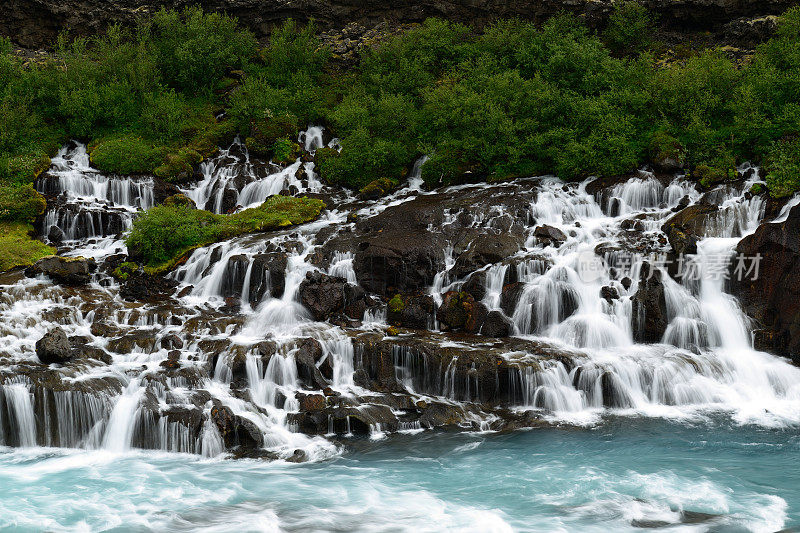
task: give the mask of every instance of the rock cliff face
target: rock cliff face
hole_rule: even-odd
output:
[[[758,276],[753,279],[738,280],[736,276],[732,276],[732,293],[738,297],[745,310],[756,322],[756,348],[772,351],[789,357],[800,363],[800,207],[793,207],[784,222],[762,224],[755,233],[744,238],[738,245],[737,252],[748,257],[761,256]]]
[[[570,11],[585,17],[591,27],[603,27],[612,6],[611,0],[524,0],[512,2],[505,0],[404,0],[388,3],[376,0],[202,0],[5,0],[0,17],[0,34],[8,36],[18,45],[29,48],[38,48],[50,45],[61,30],[68,30],[74,35],[86,35],[98,32],[113,22],[132,25],[138,19],[165,7],[181,8],[188,5],[199,5],[209,11],[220,11],[236,16],[259,37],[267,35],[275,24],[290,17],[302,21],[314,18],[322,28],[341,28],[353,22],[370,27],[385,21],[394,24],[418,22],[432,16],[481,25],[498,18],[515,17],[541,21],[562,10]],[[781,13],[797,1],[790,0],[645,0],[646,4],[658,17],[662,27],[670,31],[711,31],[757,41],[753,24],[731,23],[743,18],[748,19]]]

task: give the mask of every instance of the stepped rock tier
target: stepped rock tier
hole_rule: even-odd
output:
[[[122,238],[140,211],[165,201],[167,186],[155,178],[106,176],[92,168],[83,144],[65,145],[35,185],[48,199],[48,209],[39,222],[38,233],[57,247],[59,256],[45,258],[29,269],[0,276],[0,445],[77,447],[120,451],[132,448],[303,461],[337,455],[342,439],[445,428],[465,430],[503,430],[559,424],[585,424],[613,416],[681,416],[697,412],[720,413],[751,424],[799,423],[800,369],[760,349],[797,357],[796,310],[797,200],[776,206],[765,196],[749,192],[759,180],[757,169],[743,165],[740,179],[703,191],[682,175],[662,175],[643,170],[611,180],[566,183],[554,177],[535,177],[491,184],[472,184],[429,191],[421,190],[420,163],[398,191],[370,201],[318,180],[312,155],[323,143],[322,127],[300,133],[308,153],[283,167],[257,160],[238,140],[202,164],[194,181],[169,190],[187,202],[216,213],[245,210],[276,194],[318,197],[328,206],[316,220],[263,233],[242,235],[194,249],[165,274],[146,273],[131,262]],[[770,278],[737,278],[743,262],[761,253]],[[725,286],[733,288],[754,320],[747,317]]]

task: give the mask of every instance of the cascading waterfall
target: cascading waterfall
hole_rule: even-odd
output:
[[[345,211],[331,210],[315,222],[262,237],[243,236],[196,250],[170,276],[180,284],[178,298],[166,308],[121,302],[114,286],[90,285],[92,305],[40,279],[19,281],[0,296],[0,334],[16,364],[34,360],[34,341],[57,323],[72,337],[86,338],[91,349],[113,353],[108,367],[88,362],[76,377],[57,367],[48,370],[60,379],[84,382],[79,390],[50,390],[40,382],[0,377],[0,445],[102,448],[118,452],[140,447],[213,457],[226,451],[226,437],[212,419],[223,409],[260,436],[264,448],[286,458],[303,449],[309,458],[329,457],[338,448],[328,440],[299,433],[291,421],[306,391],[297,372],[298,338],[313,338],[323,349],[317,366],[330,365],[330,390],[345,404],[365,390],[353,378],[363,363],[346,328],[316,322],[300,301],[299,288],[308,273],[320,271],[356,284],[356,250],[336,250],[322,267],[317,262],[323,234],[352,228]],[[753,180],[707,193],[706,199],[721,207],[707,222],[692,264],[699,278],[673,281],[665,265],[654,265],[662,274],[668,324],[659,344],[635,343],[631,297],[638,292],[641,266],[654,258],[627,254],[625,238],[632,219],[639,224],[641,241],[654,242],[676,205],[700,202],[703,195],[682,175],[667,184],[647,172],[595,196],[582,184],[565,184],[552,176],[537,180],[528,206],[523,248],[511,258],[483,267],[486,309],[506,312],[513,323],[514,334],[527,340],[543,340],[583,354],[571,364],[526,353],[538,363],[511,367],[508,377],[509,402],[516,410],[542,412],[549,418],[581,423],[594,420],[608,409],[657,416],[687,416],[710,409],[732,411],[735,421],[768,424],[798,423],[800,371],[777,358],[753,350],[749,324],[722,281],[709,275],[729,260],[739,239],[755,230],[765,211],[762,197],[745,195]],[[91,168],[84,146],[72,143],[58,154],[47,177],[36,184],[43,193],[62,198],[45,216],[45,228],[58,227],[71,244],[65,252],[72,255],[107,255],[121,249],[114,236],[128,228],[137,211],[154,205],[153,180],[107,178]],[[218,213],[258,205],[272,193],[321,191],[312,163],[298,161],[283,168],[254,161],[239,140],[201,165],[202,179],[182,190],[200,206]],[[454,355],[436,371],[422,352],[396,345],[392,353],[396,383],[419,398],[434,397],[453,404],[479,402],[488,389],[478,378],[475,363]],[[467,279],[454,274],[460,243],[453,241],[443,248],[444,261],[426,292],[438,307],[445,291],[459,289]],[[368,207],[357,206],[359,220],[420,195],[422,158],[414,165],[408,186]],[[461,223],[476,229],[507,215],[499,205],[480,215],[449,206],[434,233]],[[383,330],[387,318],[384,306],[367,309],[359,331]],[[323,145],[323,129],[312,126],[297,139],[310,153]],[[563,232],[565,241],[543,240],[533,232],[545,224]],[[348,410],[340,420],[330,419],[331,432],[361,424]],[[285,266],[280,273],[267,268],[275,250],[286,250]],[[181,372],[159,381],[160,364],[168,360],[180,365]],[[520,290],[510,309],[504,299],[504,289],[512,278]],[[468,412],[476,427],[487,429],[492,415]],[[111,341],[94,324],[104,319],[116,333]],[[423,425],[401,419],[397,428],[419,432]],[[193,368],[211,366],[210,377],[197,377]],[[275,344],[268,359],[259,345],[266,340]],[[368,431],[377,439],[386,428],[376,423]],[[234,318],[224,309],[239,305],[242,311]],[[100,218],[117,212],[120,223]]]

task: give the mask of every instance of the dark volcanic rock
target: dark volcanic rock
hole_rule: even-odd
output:
[[[160,303],[171,297],[178,285],[177,281],[159,276],[151,276],[140,272],[130,275],[120,288],[120,296],[125,299],[131,301],[140,301],[152,303]]]
[[[560,229],[547,225],[538,226],[534,231],[534,237],[547,244],[550,244],[557,247],[567,240],[567,236]]]
[[[644,262],[641,267],[639,284],[637,292],[632,296],[632,325],[635,339],[639,342],[655,343],[660,341],[668,325],[666,303],[661,271],[654,269],[649,263]]]
[[[437,318],[440,322],[443,330],[460,331],[471,333],[477,333],[481,328],[487,316],[488,312],[484,304],[474,299],[469,293],[456,291],[450,291],[444,295],[443,302],[437,310]]]
[[[315,320],[321,321],[329,319],[334,314],[343,313],[353,319],[361,319],[367,307],[366,294],[360,287],[352,286],[343,278],[331,276],[317,272],[309,272],[300,286],[299,291],[301,303],[310,311]]]
[[[514,327],[513,323],[501,311],[493,310],[487,314],[487,316],[480,331],[480,334],[491,337],[507,337],[513,333]]]
[[[458,257],[453,268],[453,273],[456,278],[461,278],[488,264],[499,263],[518,252],[524,243],[525,239],[524,235],[520,234],[500,233],[502,234],[486,234],[478,236],[470,245],[468,249]]]
[[[237,415],[234,415],[230,408],[215,400],[214,405],[210,411],[211,418],[217,427],[222,438],[226,448],[244,447],[250,449],[261,448],[264,444],[263,439],[263,435],[257,427],[250,421]]]
[[[731,267],[731,292],[738,297],[747,314],[755,319],[759,329],[756,333],[757,347],[774,351],[800,362],[800,206],[795,206],[789,213],[788,219],[782,223],[764,223],[752,234],[741,240],[736,251],[744,258],[746,267],[751,267],[754,259],[760,254],[758,273],[737,272],[738,259],[734,258]]]
[[[37,261],[34,265],[25,270],[26,277],[34,277],[39,274],[44,274],[56,283],[66,285],[80,285],[88,283],[90,279],[90,273],[96,266],[93,259],[88,259],[81,257],[70,257],[50,256]]]
[[[318,341],[312,338],[305,338],[298,341],[298,347],[295,356],[298,378],[306,385],[312,388],[319,389],[323,389],[329,385],[317,366],[317,362],[323,358],[323,351],[322,347]]]
[[[54,364],[52,363],[62,364],[70,360],[72,356],[72,347],[68,338],[63,329],[57,327],[51,329],[40,339],[36,343],[36,355],[43,364]]]
[[[323,28],[357,27],[332,44],[335,52],[340,53],[339,47],[356,34],[363,33],[358,27],[373,27],[385,22],[395,25],[403,23],[417,23],[434,16],[481,26],[497,19],[515,17],[540,22],[563,10],[582,16],[591,28],[604,27],[611,10],[611,1],[585,2],[570,2],[555,0],[508,2],[496,0],[442,0],[402,1],[389,3],[370,0],[340,2],[310,0],[301,4],[288,4],[278,0],[175,0],[165,5],[179,9],[191,5],[198,5],[209,11],[226,12],[237,17],[239,21],[259,37],[263,37],[282,21],[290,17],[300,21],[314,20]],[[0,34],[11,36],[17,43],[30,48],[52,46],[58,34],[67,30],[74,36],[92,36],[113,23],[131,26],[143,17],[155,12],[165,3],[159,0],[36,0],[7,0],[3,6],[3,14],[0,18]],[[733,2],[726,0],[690,0],[678,2],[670,0],[647,0],[643,3],[652,11],[663,29],[677,31],[717,31],[732,38],[742,35],[751,41],[751,32],[722,26],[732,20],[781,13],[794,3],[790,0],[752,0]]]
[[[248,293],[248,298],[251,305],[256,306],[265,296],[270,296],[275,298],[279,298],[283,295],[285,287],[285,276],[288,260],[288,256],[285,252],[277,251],[255,255],[252,260],[253,262]]]
[[[706,226],[709,221],[710,216],[718,212],[718,207],[707,203],[702,202],[687,207],[678,212],[664,223],[662,229],[667,235],[672,250],[677,254],[697,254],[697,243],[699,238],[705,236]]]
[[[432,318],[435,305],[432,297],[424,294],[405,296],[397,295],[390,300],[387,311],[387,320],[390,325],[414,329],[427,329]]]

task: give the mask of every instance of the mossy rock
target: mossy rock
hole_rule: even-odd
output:
[[[145,174],[152,173],[154,169],[162,163],[167,152],[166,148],[155,146],[150,142],[138,136],[132,135],[118,137],[97,141],[91,146],[90,159],[93,165],[98,169],[104,172],[126,175]]]
[[[126,281],[133,275],[140,271],[140,267],[137,263],[133,262],[125,262],[121,264],[111,272],[112,277],[113,277],[119,281]]]
[[[157,177],[169,182],[178,183],[184,182],[192,179],[194,172],[194,167],[203,160],[203,156],[196,150],[189,148],[184,148],[175,153],[167,154],[162,165],[155,168],[154,173]]]
[[[393,313],[398,313],[402,312],[406,305],[402,298],[400,294],[396,294],[388,303],[388,310]]]
[[[700,183],[703,187],[708,188],[712,187],[727,180],[736,178],[737,173],[735,168],[721,168],[715,167],[705,164],[698,164],[692,172],[692,177]]]
[[[0,185],[0,221],[31,222],[37,217],[41,215],[45,212],[47,205],[44,197],[30,186],[8,186]]]
[[[364,187],[359,192],[359,198],[366,200],[375,200],[386,195],[394,189],[398,185],[398,181],[393,179],[383,177],[378,179],[374,180]]]
[[[192,209],[196,209],[196,205],[194,201],[190,198],[182,193],[178,193],[168,197],[164,200],[163,205],[170,207],[187,207]]]
[[[55,254],[55,249],[30,236],[33,234],[33,228],[30,224],[19,222],[0,222],[0,272],[16,267],[30,266],[40,259]]]

